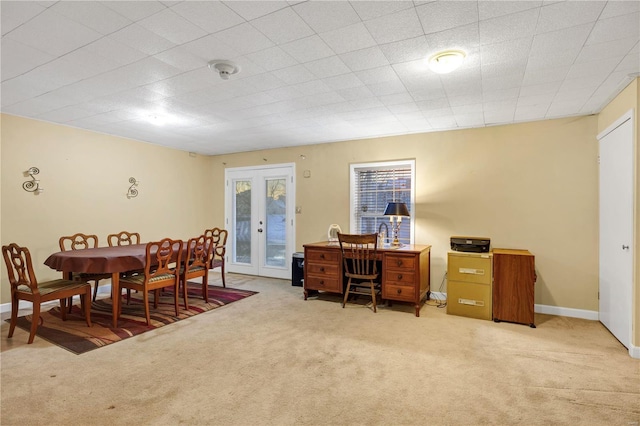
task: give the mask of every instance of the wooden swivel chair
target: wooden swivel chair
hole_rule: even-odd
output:
[[[150,242],[146,244],[145,267],[143,274],[127,276],[120,279],[120,288],[124,288],[133,290],[137,290],[143,293],[143,301],[147,325],[150,325],[149,297],[148,295],[149,291],[154,291],[154,308],[157,309],[161,289],[171,286],[174,292],[175,312],[177,317],[179,314],[178,297],[179,289],[179,271],[182,260],[183,244],[182,240],[174,240],[166,238],[156,242]],[[121,295],[115,295],[116,298]],[[120,312],[117,313],[119,318]]]
[[[374,314],[377,312],[376,306],[378,301],[377,297],[381,295],[381,287],[377,265],[377,234],[363,234],[359,235],[338,233],[338,237],[344,264],[344,271],[348,281],[342,305],[344,307],[350,295],[363,295],[370,296],[372,300]]]
[[[221,272],[223,287],[226,287],[225,274],[226,245],[228,234],[228,230],[215,227],[217,228],[206,230],[204,235],[212,238],[213,249],[211,252],[211,256],[210,269],[221,268]]]
[[[189,239],[187,243],[187,251],[180,270],[180,284],[182,288],[185,309],[189,309],[188,305],[187,280],[195,278],[202,278],[202,295],[204,300],[208,303],[208,277],[210,256],[213,248],[212,237],[210,236],[201,235],[201,236]]]
[[[87,235],[80,233],[70,236],[64,236],[59,239],[59,246],[61,251],[75,250],[93,248],[98,248],[98,237],[95,235]],[[95,281],[94,291],[92,300],[95,301],[97,294],[99,281],[105,279],[111,279],[111,274],[78,273],[74,272],[71,277],[75,280],[79,280],[83,282],[91,281]]]
[[[61,320],[66,321],[66,300],[76,295],[80,295],[82,308],[86,320],[87,326],[91,328],[90,312],[91,286],[85,282],[61,279],[38,283],[34,274],[30,252],[26,247],[19,247],[15,242],[1,248],[6,266],[11,287],[11,317],[8,338],[12,337],[17,323],[19,300],[32,301],[33,309],[32,320],[28,344],[33,342],[40,320],[40,311],[42,303],[58,299],[60,303]]]

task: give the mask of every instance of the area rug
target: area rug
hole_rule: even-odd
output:
[[[37,331],[37,337],[44,339],[76,354],[81,354],[146,332],[232,303],[258,293],[253,291],[213,286],[209,286],[208,303],[203,300],[201,285],[196,283],[188,283],[188,295],[189,309],[185,311],[182,297],[179,298],[179,315],[175,316],[173,291],[164,291],[159,301],[158,309],[153,308],[153,292],[149,293],[151,325],[146,325],[142,295],[134,292],[128,305],[123,297],[122,311],[117,328],[112,328],[112,302],[109,297],[92,303],[91,314],[92,327],[87,327],[79,305],[74,305],[71,312],[67,314],[67,320],[62,322],[59,305],[46,312],[41,312],[42,321]],[[18,317],[17,327],[30,331],[32,315]]]

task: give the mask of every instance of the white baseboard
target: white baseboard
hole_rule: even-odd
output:
[[[583,310],[579,309],[561,307],[546,305],[534,304],[534,311],[537,313],[561,316],[585,319],[590,320],[599,320],[599,315],[598,311]]]
[[[630,345],[629,350],[629,354],[632,358],[636,359],[640,359],[640,347],[636,346]]]

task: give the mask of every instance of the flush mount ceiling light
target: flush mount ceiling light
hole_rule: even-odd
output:
[[[459,50],[447,50],[436,53],[428,59],[428,66],[435,72],[440,74],[444,74],[452,72],[460,66],[466,56],[466,52]]]
[[[240,67],[233,62],[225,60],[213,60],[208,63],[209,68],[215,72],[219,73],[221,79],[228,80],[230,75],[236,74],[240,71]]]

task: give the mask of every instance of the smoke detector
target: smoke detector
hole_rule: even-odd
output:
[[[231,61],[223,60],[213,60],[208,63],[209,68],[215,72],[219,73],[221,79],[228,80],[230,75],[236,74],[240,71],[240,67]]]

